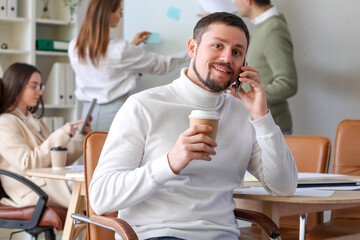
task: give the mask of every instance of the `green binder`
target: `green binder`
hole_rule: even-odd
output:
[[[68,50],[69,41],[64,41],[45,39],[37,39],[36,42],[36,48],[37,50],[52,51],[58,51],[67,52]]]

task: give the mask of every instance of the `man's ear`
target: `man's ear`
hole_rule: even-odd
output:
[[[195,58],[195,53],[197,45],[197,43],[195,39],[193,38],[191,38],[188,42],[188,53],[191,58]]]

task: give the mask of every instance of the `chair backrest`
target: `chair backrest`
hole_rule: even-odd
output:
[[[90,133],[85,137],[84,146],[84,171],[86,191],[86,201],[87,215],[90,216],[97,214],[93,211],[89,202],[89,187],[94,171],[96,167],[105,141],[107,136],[107,132],[99,132],[95,131]],[[88,224],[88,239],[91,240],[110,239],[114,239],[114,233],[113,231],[90,224]],[[117,212],[115,212],[106,215],[111,216],[117,216]]]
[[[331,142],[329,138],[321,136],[307,136],[289,135],[285,135],[285,140],[292,153],[296,163],[299,172],[328,173],[329,160],[331,147]]]
[[[349,175],[360,176],[360,120],[348,120],[350,119],[341,121],[338,125],[336,134],[334,147],[333,170],[333,174],[344,174]],[[345,218],[360,219],[360,208],[358,207],[356,208],[351,208],[339,210],[332,211],[331,218],[336,219]]]
[[[327,173],[328,171],[329,162],[331,146],[331,142],[329,138],[321,136],[310,136],[288,135],[284,136],[286,142],[292,153],[296,163],[299,172]],[[290,229],[298,229],[299,225],[299,216],[293,216],[289,217],[282,217],[280,220],[280,226],[281,232],[283,227]],[[317,224],[322,223],[323,219],[323,214],[319,213],[314,213],[312,214],[308,214],[307,228],[308,230]]]

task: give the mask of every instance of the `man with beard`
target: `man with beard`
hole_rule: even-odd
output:
[[[261,81],[258,71],[249,66],[242,66],[249,42],[249,33],[242,19],[230,13],[215,13],[202,18],[194,28],[193,38],[188,41],[188,50],[191,60],[189,68],[182,70],[180,78],[167,85],[143,91],[130,97],[116,115],[111,127],[90,186],[90,200],[92,207],[98,215],[118,210],[119,216],[130,224],[141,239],[237,239],[240,233],[234,215],[233,190],[241,184],[246,170],[258,178],[269,193],[276,195],[292,195],[297,185],[297,170],[291,153],[286,145],[280,128],[275,124],[266,104],[265,88]],[[188,116],[193,109],[219,112],[220,118],[216,141],[206,135],[212,128],[207,125],[196,125],[190,128]],[[237,78],[251,86],[252,92],[239,91],[241,101],[225,91]]]

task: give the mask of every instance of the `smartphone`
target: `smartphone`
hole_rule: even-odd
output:
[[[92,101],[87,113],[85,118],[80,128],[79,133],[82,134],[83,134],[84,130],[85,125],[86,127],[87,122],[89,119],[91,115],[96,104],[97,100],[95,97],[93,100],[92,98]]]
[[[235,93],[238,93],[242,86],[242,82],[237,79],[235,83],[236,88],[235,89]],[[244,61],[242,66],[246,66],[246,58],[244,58]],[[244,72],[242,70],[241,69],[240,73]]]

